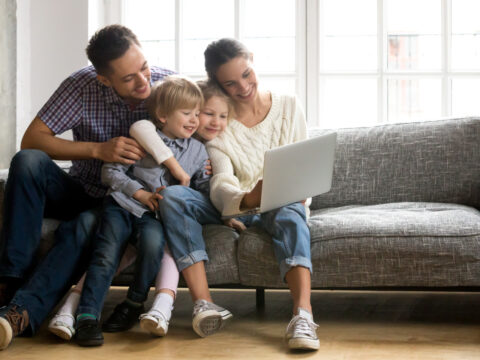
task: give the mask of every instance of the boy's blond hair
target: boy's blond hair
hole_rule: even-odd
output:
[[[159,120],[160,117],[166,117],[170,115],[178,109],[192,109],[197,106],[202,107],[204,100],[201,90],[198,85],[186,77],[175,75],[171,75],[160,81],[158,81],[152,86],[151,93],[146,102],[146,106],[152,120],[157,127],[161,128],[163,124]]]
[[[217,84],[212,81],[208,80],[198,80],[197,84],[201,90],[204,98],[204,103],[208,102],[209,99],[214,96],[218,97],[225,101],[227,105],[228,111],[227,120],[233,119],[234,115],[234,107],[233,102],[229,96],[225,94],[222,90]]]

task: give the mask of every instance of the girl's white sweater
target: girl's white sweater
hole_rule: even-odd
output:
[[[214,206],[225,216],[240,213],[240,204],[244,195],[251,190],[262,177],[263,172],[264,154],[266,150],[298,141],[307,139],[307,129],[304,113],[295,96],[272,94],[272,106],[264,120],[253,127],[248,128],[238,121],[233,119],[229,123],[225,131],[219,136],[206,144],[213,168],[213,176],[210,183],[210,196]]]

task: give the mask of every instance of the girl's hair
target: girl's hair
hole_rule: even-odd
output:
[[[222,89],[218,85],[212,81],[208,80],[198,80],[197,84],[201,90],[204,98],[204,105],[211,98],[215,96],[221,98],[227,105],[228,111],[227,120],[233,119],[234,113],[234,106],[232,101],[230,97],[224,93]]]
[[[229,38],[223,38],[213,42],[208,45],[204,53],[205,63],[205,69],[210,80],[217,82],[216,73],[220,66],[237,57],[241,56],[247,59],[251,57],[251,53],[244,44],[235,39]]]
[[[152,87],[151,93],[146,102],[147,109],[152,119],[158,128],[162,126],[162,124],[159,120],[160,117],[165,117],[170,115],[178,109],[194,109],[196,106],[203,107],[203,97],[202,92],[197,84],[185,77],[176,75],[166,77],[161,81],[157,81]]]

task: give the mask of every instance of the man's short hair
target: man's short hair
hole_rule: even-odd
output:
[[[132,44],[139,46],[141,46],[135,34],[128,28],[121,25],[116,24],[107,26],[99,30],[92,36],[86,49],[87,57],[95,68],[98,74],[107,75],[111,72],[110,62],[123,56],[128,50]]]
[[[203,105],[203,97],[202,92],[196,83],[185,77],[176,75],[171,75],[160,81],[157,81],[152,87],[151,93],[146,103],[147,108],[152,120],[158,128],[163,127],[158,117],[166,117],[180,109],[192,109],[197,106],[202,107]]]

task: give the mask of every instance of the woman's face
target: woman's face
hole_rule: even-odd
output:
[[[233,100],[240,103],[248,103],[254,100],[257,94],[258,81],[250,59],[242,56],[239,56],[230,60],[226,63],[220,66],[217,71],[216,76],[218,82]]]
[[[197,130],[197,134],[206,141],[212,140],[222,132],[225,130],[227,124],[228,114],[228,106],[224,99],[220,97],[216,96],[212,96],[206,102],[204,106],[200,112],[199,119],[199,126]]]

